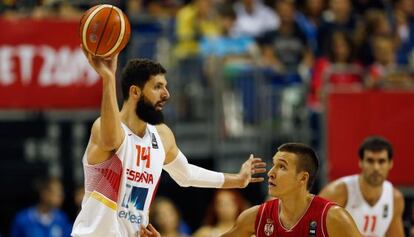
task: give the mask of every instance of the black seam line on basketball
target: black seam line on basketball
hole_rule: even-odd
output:
[[[81,40],[82,41],[83,41],[82,37],[83,33],[83,29],[85,25],[85,23],[84,21],[82,25],[82,20],[85,18],[86,14],[85,14],[83,15],[82,15],[81,19],[79,23],[80,23],[79,26],[79,30],[80,28],[79,32],[79,36]],[[86,17],[85,22],[87,19]]]
[[[120,18],[124,18],[123,13],[119,14],[118,12],[117,16],[118,15],[120,19],[119,22],[119,30],[120,28],[118,36],[116,43],[115,41],[115,46],[117,41],[118,43],[118,40],[121,38],[119,37],[123,37],[121,39],[121,41],[117,48],[122,45],[122,43],[125,33],[126,29],[125,22],[124,20],[124,35],[121,35],[122,29],[122,19]],[[116,48],[115,51],[117,50]]]
[[[99,39],[97,46],[95,50],[95,57],[97,54],[97,52],[99,48],[102,38],[103,35],[105,31],[109,20],[111,16],[113,10],[113,6],[112,6],[109,14],[107,18],[106,17],[106,21],[100,36]]]

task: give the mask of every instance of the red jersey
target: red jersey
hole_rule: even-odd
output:
[[[329,208],[336,203],[334,203],[317,196],[314,196],[308,208],[305,213],[294,226],[287,230],[281,223],[279,217],[279,199],[275,199],[264,203],[260,206],[256,217],[255,226],[256,237],[329,237],[326,226],[326,218]]]

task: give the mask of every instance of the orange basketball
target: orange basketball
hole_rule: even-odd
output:
[[[118,8],[114,6],[106,4],[102,4],[93,7],[86,11],[83,15],[80,22],[80,35],[81,41],[86,50],[95,56],[108,57],[120,52],[126,45],[130,37],[130,24],[126,15]]]

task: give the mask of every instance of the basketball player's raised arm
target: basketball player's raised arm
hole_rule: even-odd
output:
[[[336,203],[344,208],[347,202],[347,196],[348,196],[346,184],[341,181],[337,180],[330,183],[325,187],[322,190],[318,195],[319,196]]]
[[[255,222],[258,211],[260,206],[258,205],[253,207],[252,207],[242,212],[237,219],[235,224],[234,225],[229,231],[222,235],[222,237],[250,237],[255,234]]]
[[[185,156],[177,147],[173,133],[166,125],[163,124],[156,127],[161,137],[166,153],[166,157],[164,166],[164,170],[181,186],[186,187],[191,186],[196,187],[219,188],[244,188],[250,183],[261,182],[265,179],[262,177],[253,177],[254,174],[260,174],[266,172],[265,168],[266,164],[260,158],[256,158],[251,155],[247,161],[243,163],[239,173],[235,174],[226,174],[209,170],[190,164]]]
[[[339,206],[333,205],[328,211],[326,219],[326,225],[329,237],[362,237],[354,221],[348,212],[343,208]]]
[[[404,199],[402,193],[398,190],[394,188],[393,194],[394,200],[394,215],[386,234],[387,237],[402,237],[406,236],[404,234],[402,217],[405,205]]]
[[[91,137],[91,141],[88,148],[88,164],[95,164],[100,163],[108,159],[112,156],[112,152],[119,148],[124,138],[124,133],[121,127],[121,123],[116,95],[116,76],[117,62],[118,54],[110,58],[94,57],[84,49],[85,56],[87,57],[89,63],[100,76],[102,80],[103,86],[102,90],[103,90],[102,96],[100,118],[95,121],[92,128]]]

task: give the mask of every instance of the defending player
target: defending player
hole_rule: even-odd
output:
[[[373,136],[365,139],[359,149],[359,165],[362,173],[341,178],[329,184],[323,189],[319,195],[337,203],[347,209],[354,219],[359,229],[363,236],[376,237],[400,237],[404,236],[402,217],[404,206],[404,200],[401,192],[394,188],[390,182],[386,180],[387,176],[393,165],[393,149],[390,143],[382,137]]]

